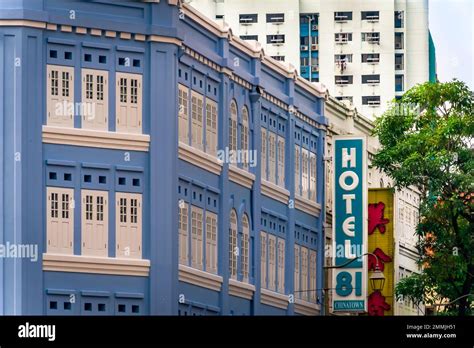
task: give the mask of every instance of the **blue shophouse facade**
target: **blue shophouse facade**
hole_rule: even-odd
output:
[[[45,0],[4,0],[0,6],[0,130],[2,135],[0,183],[1,207],[0,244],[17,252],[0,258],[0,314],[68,315],[316,315],[323,312],[324,216],[324,147],[327,121],[323,114],[325,90],[298,77],[294,71],[265,56],[260,49],[248,45],[186,5],[176,1],[137,2]]]

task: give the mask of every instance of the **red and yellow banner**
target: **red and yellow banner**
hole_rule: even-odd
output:
[[[394,297],[394,218],[394,214],[393,193],[388,189],[369,189],[368,200],[368,251],[370,254],[368,256],[368,315],[377,316],[393,315]],[[370,276],[377,266],[378,261],[378,267],[383,273],[385,277],[384,285],[381,291],[375,291],[372,287]]]

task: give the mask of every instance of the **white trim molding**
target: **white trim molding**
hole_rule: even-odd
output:
[[[212,156],[202,151],[192,147],[184,143],[179,142],[178,154],[179,158],[196,166],[211,172],[215,174],[220,175],[222,168],[222,162],[217,159],[217,157]]]
[[[43,143],[68,145],[90,147],[127,150],[149,152],[150,136],[145,134],[136,134],[101,131],[75,128],[57,127],[43,125],[42,132],[42,139]]]
[[[254,181],[255,181],[255,175],[239,168],[233,165],[229,165],[229,180],[240,185],[249,189],[251,189]]]
[[[288,295],[281,294],[276,292],[261,288],[261,303],[272,306],[284,309],[287,309],[289,303],[289,299]]]
[[[222,286],[223,278],[220,276],[203,271],[181,264],[179,264],[179,280],[188,283],[198,286],[216,291],[220,291]]]
[[[316,216],[320,216],[321,210],[321,206],[320,204],[298,196],[295,196],[295,208],[311,215]]]
[[[101,257],[95,257],[75,255],[66,255],[43,253],[43,271],[65,272],[103,274],[116,275],[123,275],[149,277],[150,261],[145,259],[128,259]]]
[[[319,315],[320,313],[320,305],[302,300],[300,299],[295,299],[294,308],[295,313],[301,314],[309,316]]]
[[[285,204],[288,204],[290,193],[289,191],[268,181],[262,179],[261,184],[261,193],[266,196],[272,198]]]
[[[229,295],[240,297],[246,299],[251,300],[255,291],[255,286],[251,284],[238,281],[233,279],[229,279]]]

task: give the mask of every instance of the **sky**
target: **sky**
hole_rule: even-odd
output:
[[[448,81],[457,78],[467,84],[474,91],[474,0],[429,0],[429,25],[436,49],[437,67],[438,79],[442,82]]]

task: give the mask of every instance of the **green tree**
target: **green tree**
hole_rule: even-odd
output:
[[[474,296],[467,295],[474,293],[474,147],[474,94],[465,84],[457,80],[445,83],[426,83],[418,85],[406,92],[401,99],[393,104],[391,108],[375,121],[374,134],[378,136],[382,148],[375,156],[373,164],[392,178],[396,189],[411,186],[415,187],[421,192],[420,217],[416,233],[419,237],[418,248],[420,252],[419,263],[422,268],[421,274],[415,274],[399,282],[396,289],[398,299],[402,296],[418,303],[422,302],[430,304],[442,301],[446,303],[454,302],[444,308],[447,314],[469,315],[473,313]]]

